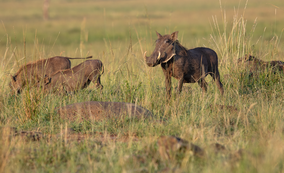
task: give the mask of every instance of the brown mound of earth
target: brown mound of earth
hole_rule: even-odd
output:
[[[89,102],[76,103],[65,106],[64,107],[56,108],[56,110],[60,116],[60,118],[71,121],[73,121],[80,120],[78,121],[86,120],[97,121],[105,119],[118,118],[123,116],[127,116],[130,118],[136,118],[140,119],[147,118],[152,116],[152,113],[148,110],[144,108],[137,105],[131,103],[117,102],[105,102],[91,101],[87,101]]]

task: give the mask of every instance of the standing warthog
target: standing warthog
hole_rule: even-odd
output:
[[[178,30],[170,35],[165,35],[163,36],[157,32],[156,33],[158,37],[156,41],[156,46],[153,52],[150,57],[146,57],[146,51],[144,54],[144,58],[148,66],[153,67],[159,64],[161,64],[165,77],[165,81],[168,99],[171,97],[171,76],[179,80],[178,87],[178,91],[181,92],[183,83],[193,83],[197,82],[205,93],[207,90],[207,84],[204,78],[209,74],[213,77],[222,95],[223,95],[223,86],[220,81],[220,77],[218,69],[218,59],[217,55],[215,51],[211,49],[203,47],[200,47],[192,49],[187,49],[180,44],[177,39]]]
[[[103,74],[104,70],[102,62],[99,60],[88,60],[84,62],[70,69],[69,69],[58,71],[50,76],[51,77],[46,77],[44,83],[45,81],[44,89],[45,91],[62,92],[62,91],[69,92],[76,91],[80,89],[86,88],[90,83],[91,81],[95,84],[97,88],[103,88],[100,81],[100,76]]]
[[[34,62],[27,63],[26,65],[21,66],[14,76],[10,75],[12,79],[9,85],[12,91],[14,91],[19,94],[24,87],[28,84],[31,86],[35,85],[46,76],[49,76],[58,70],[69,69],[71,68],[71,64],[70,59],[88,59],[93,57],[91,56],[84,58],[73,58],[58,56],[56,56],[51,58],[39,60]]]

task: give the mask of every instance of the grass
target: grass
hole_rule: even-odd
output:
[[[183,0],[178,3],[169,0],[163,1],[98,1],[52,1],[50,7],[50,21],[42,21],[41,2],[30,0],[28,4],[21,1],[2,1],[0,7],[2,25],[0,31],[1,57],[0,84],[0,127],[16,127],[18,131],[29,131],[40,132],[48,137],[38,141],[28,140],[24,138],[5,135],[8,131],[0,130],[0,172],[158,172],[167,168],[182,172],[283,172],[283,74],[269,75],[265,73],[253,79],[241,75],[242,71],[234,62],[248,52],[264,60],[283,60],[283,42],[281,38],[283,29],[283,1],[277,0],[270,2],[253,0],[236,2],[222,1],[220,5],[218,1],[204,1],[192,2]],[[219,68],[226,95],[222,98],[210,77],[206,78],[209,85],[206,95],[202,94],[200,87],[196,84],[185,84],[181,96],[175,96],[177,81],[173,79],[173,97],[170,104],[166,104],[164,77],[160,67],[153,68],[147,67],[142,58],[142,53],[146,50],[150,53],[154,48],[155,30],[163,34],[179,30],[179,40],[187,47],[208,46],[215,50],[219,56]],[[102,77],[103,91],[97,91],[92,83],[88,88],[70,96],[61,96],[54,94],[42,95],[40,91],[26,90],[19,96],[11,96],[8,84],[10,80],[9,74],[15,73],[20,65],[33,60],[50,57],[55,55],[61,55],[73,57],[92,55],[104,62],[105,72]],[[153,112],[154,120],[136,121],[130,119],[110,120],[99,122],[67,122],[59,119],[55,111],[56,107],[89,100],[98,101],[131,102],[142,106]],[[175,156],[172,161],[165,161],[160,158],[157,143],[158,137],[166,135],[175,135],[187,140],[203,148],[207,153],[206,158],[198,158],[189,153]],[[229,155],[215,155],[207,149],[214,142],[222,143],[232,154],[242,148],[249,153],[237,161],[232,162]],[[71,140],[66,132],[67,128],[73,128],[76,134],[85,135],[84,141]],[[214,104],[235,106],[238,110],[237,114],[226,109],[221,110],[214,108]],[[72,60],[72,67],[82,60]],[[117,141],[113,140],[110,136],[117,136]]]

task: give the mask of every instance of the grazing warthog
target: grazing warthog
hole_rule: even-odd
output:
[[[96,85],[97,88],[103,88],[100,81],[100,76],[103,74],[104,70],[102,62],[99,60],[88,60],[70,69],[62,70],[58,71],[50,76],[51,77],[46,77],[44,83],[45,81],[44,89],[45,91],[62,92],[70,92],[77,91],[77,90],[85,88],[92,82]]]
[[[30,86],[34,86],[39,83],[39,81],[43,79],[45,76],[49,76],[58,70],[69,69],[71,68],[71,64],[70,59],[88,59],[93,57],[91,56],[84,58],[73,58],[58,56],[56,56],[51,58],[39,60],[34,62],[27,63],[26,65],[21,66],[14,76],[10,75],[12,79],[9,85],[12,91],[14,91],[19,94],[26,85],[29,84]]]
[[[246,63],[245,65],[248,66],[251,73],[258,70],[263,71],[267,69],[271,69],[273,71],[271,72],[282,71],[283,73],[284,69],[284,62],[282,61],[264,61],[259,59],[254,56],[250,55],[245,55],[245,57],[237,59],[239,64]]]
[[[59,114],[61,119],[65,119],[71,121],[80,120],[78,121],[85,120],[98,121],[106,119],[117,118],[121,117],[122,116],[128,115],[128,117],[143,118],[151,117],[152,113],[148,110],[137,105],[131,103],[117,102],[105,102],[91,101],[87,101],[89,102],[76,103],[55,109]]]
[[[161,64],[165,77],[165,81],[168,99],[171,95],[171,76],[179,80],[178,87],[178,91],[181,92],[183,83],[193,83],[197,82],[205,93],[207,90],[207,84],[204,78],[209,74],[213,77],[222,95],[223,95],[223,86],[220,81],[220,77],[218,69],[218,58],[216,52],[211,49],[203,47],[194,48],[189,50],[182,46],[177,39],[178,33],[177,31],[169,35],[165,35],[163,36],[157,32],[156,33],[158,37],[156,41],[156,46],[153,52],[150,57],[146,57],[146,51],[144,54],[144,58],[148,66],[153,67],[159,64]]]

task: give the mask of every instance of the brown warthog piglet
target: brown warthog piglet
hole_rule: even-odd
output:
[[[100,81],[100,77],[103,73],[104,72],[104,68],[102,62],[99,60],[88,60],[70,69],[62,70],[55,73],[50,76],[52,77],[46,77],[45,80],[44,90],[46,91],[53,92],[71,92],[86,88],[90,83],[90,81],[94,83],[96,87],[102,89],[103,87]]]
[[[282,61],[264,61],[259,59],[254,56],[250,55],[246,55],[242,58],[239,58],[238,60],[238,64],[241,65],[242,65],[243,62],[247,68],[248,67],[251,73],[254,71],[258,70],[262,71],[270,69],[273,72],[279,71],[283,72],[284,70],[284,62]]]
[[[151,56],[147,57],[145,51],[144,58],[148,66],[153,67],[159,64],[161,64],[165,77],[165,81],[168,99],[171,95],[171,76],[179,80],[178,87],[178,91],[181,92],[183,83],[193,83],[198,82],[203,91],[207,91],[207,84],[205,78],[209,73],[215,81],[222,95],[223,93],[223,86],[220,80],[220,77],[218,69],[218,58],[216,52],[210,48],[200,47],[192,49],[187,49],[180,44],[177,39],[178,34],[177,30],[170,35],[162,35],[157,32],[156,33],[158,37],[156,41],[156,46]]]
[[[73,58],[58,56],[56,56],[51,58],[38,60],[38,61],[28,63],[25,65],[21,66],[19,70],[17,71],[15,75],[11,76],[12,79],[9,85],[12,91],[19,94],[26,85],[28,84],[31,86],[37,86],[40,80],[44,79],[44,77],[49,76],[57,71],[71,68],[71,64],[70,59],[85,59],[92,58],[92,56],[91,56],[84,58]]]

